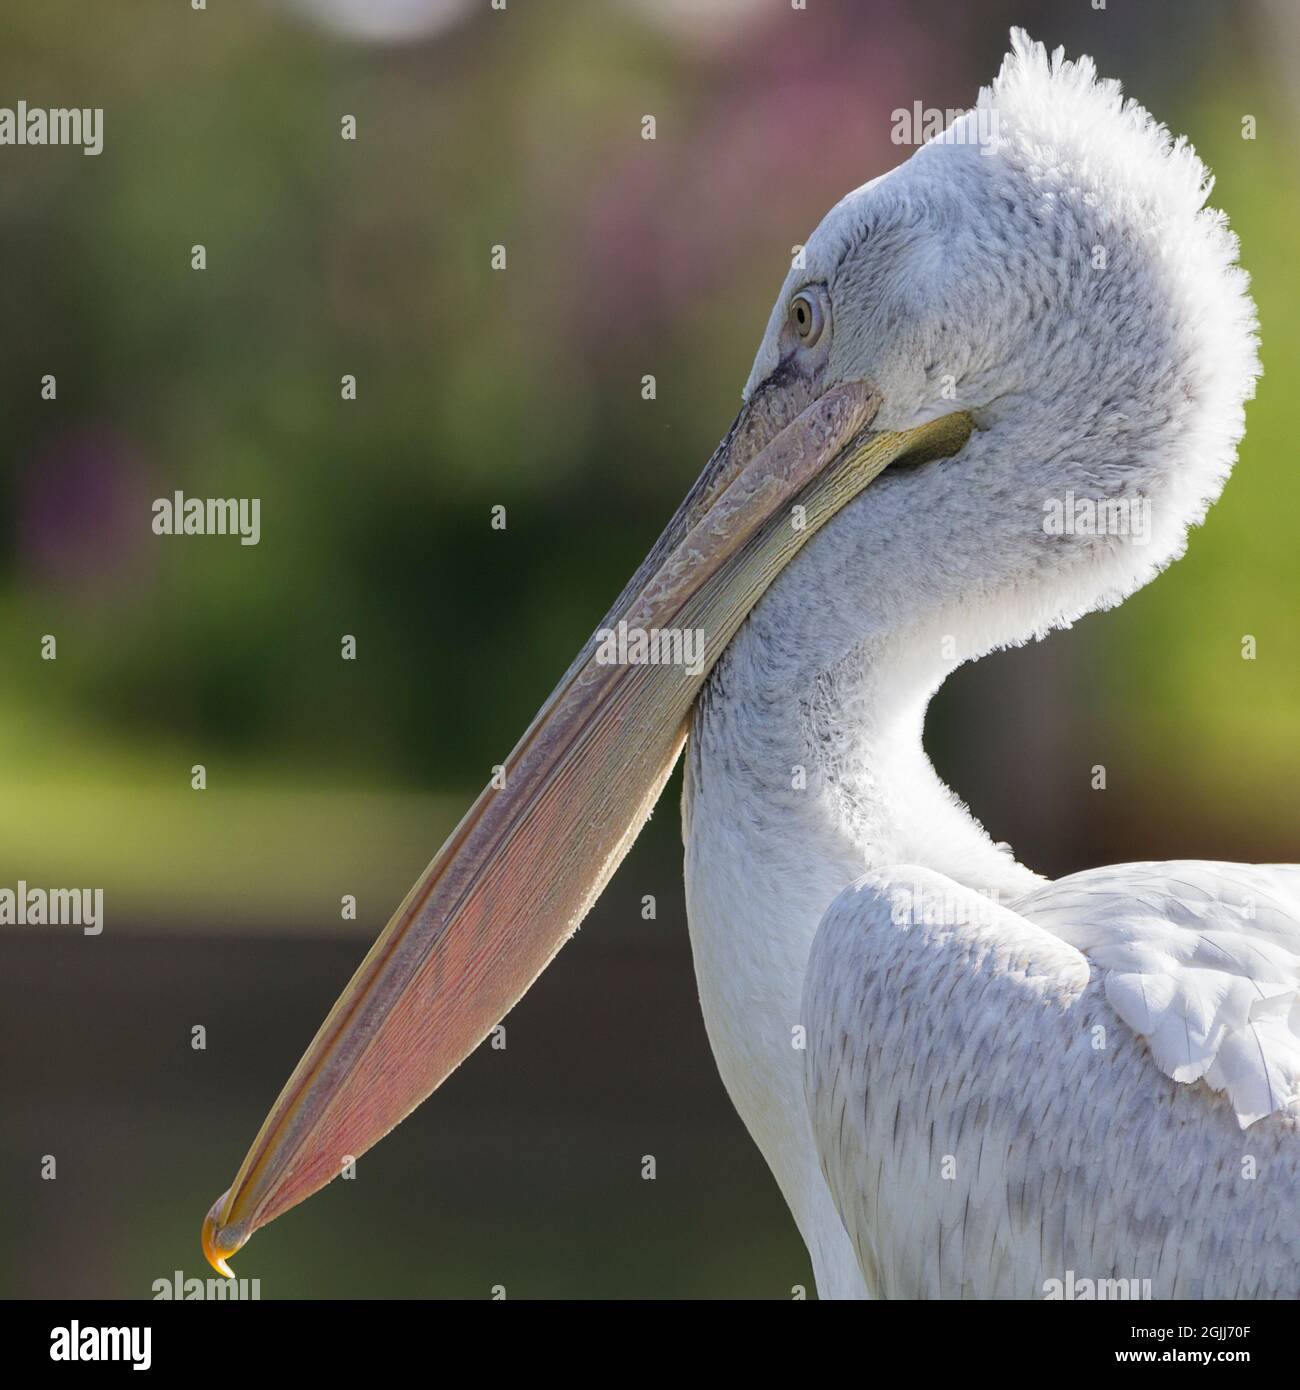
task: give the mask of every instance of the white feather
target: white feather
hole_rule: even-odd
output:
[[[1179,555],[1230,472],[1257,370],[1254,312],[1223,215],[1204,207],[1210,180],[1195,154],[1082,61],[1069,64],[1014,31],[1012,52],[974,115],[832,209],[784,283],[745,392],[752,394],[781,364],[781,329],[792,292],[819,281],[833,306],[828,381],[868,379],[883,393],[878,425],[900,430],[964,408],[978,428],[957,457],[883,475],[831,520],[776,579],[720,659],[695,709],[684,790],[688,917],[704,1016],[724,1084],[772,1169],[810,1251],[821,1295],[1044,1296],[1044,1284],[1066,1275],[1146,1279],[1170,1296],[1300,1293],[1295,870],[1175,865],[1121,867],[1048,884],[995,845],[935,774],[921,746],[926,704],[958,662],[1029,640],[1125,597]],[[1046,534],[1044,507],[1064,495],[1150,501],[1151,537]],[[987,916],[898,926],[888,904],[899,877]],[[1253,920],[1232,911],[1249,892],[1258,900]]]
[[[1018,912],[1082,950],[1091,962],[1104,969],[1106,997],[1122,1019],[1148,1042],[1158,1067],[1175,1080],[1188,1083],[1205,1077],[1213,1089],[1227,1092],[1243,1128],[1267,1114],[1294,1106],[1300,1098],[1300,1033],[1291,1030],[1300,1002],[1300,867],[1181,862],[1121,865],[1075,874],[1034,892],[1016,904]]]
[[[1137,1281],[1123,1297],[1295,1297],[1300,1291],[1300,1118],[1293,1109],[1260,1121],[1244,1146],[1233,1107],[1200,1086],[1177,1083],[1155,1067],[1148,1046],[1113,1017],[1105,970],[1094,965],[1095,945],[1081,951],[1024,914],[1055,884],[1008,908],[920,866],[894,866],[865,876],[838,896],[823,918],[808,964],[803,1010],[811,1025],[806,1060],[807,1104],[821,1164],[871,1293],[884,1297],[1047,1297],[1068,1281]],[[1282,1025],[1290,1041],[1262,1040],[1274,1064],[1295,1062],[1294,995],[1290,1015],[1261,1018],[1246,1030]],[[1089,911],[1081,936],[1103,944],[1112,933],[1106,915],[1076,882],[1067,899]],[[1265,1074],[1256,1061],[1232,1056],[1229,1066],[1263,1087]],[[1148,883],[1187,865],[1141,866]],[[909,920],[898,902],[943,907]],[[1061,924],[1078,921],[1061,903]],[[1122,882],[1126,867],[1101,872]]]

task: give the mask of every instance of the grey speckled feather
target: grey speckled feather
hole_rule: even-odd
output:
[[[1132,1287],[1151,1296],[1181,1298],[1296,1297],[1300,1292],[1300,1119],[1292,1109],[1242,1129],[1228,1099],[1159,1074],[1146,1043],[1118,1019],[1107,997],[1110,973],[1032,920],[1072,906],[1071,931],[1100,944],[1125,934],[1104,906],[1132,869],[1149,881],[1193,870],[1203,881],[1217,865],[1141,865],[1099,871],[1104,892],[1090,903],[1085,873],[1033,893],[1010,910],[925,869],[908,866],[868,875],[836,898],[816,935],[805,985],[808,1102],[828,1182],[872,1293],[886,1297],[1045,1297],[1068,1280],[1148,1280]],[[948,926],[924,922],[929,904]],[[1300,929],[1292,917],[1291,944],[1300,947]]]

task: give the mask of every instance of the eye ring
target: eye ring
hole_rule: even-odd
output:
[[[791,299],[788,312],[789,321],[796,338],[801,346],[810,347],[818,341],[824,328],[825,316],[818,298],[807,291],[801,291]]]

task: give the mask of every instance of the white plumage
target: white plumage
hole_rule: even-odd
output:
[[[232,1183],[203,1220],[202,1248],[221,1273],[253,1232],[315,1191],[425,1099],[524,993],[586,913],[648,814],[690,729],[683,798],[688,916],[703,1014],[723,1081],[792,1209],[824,1297],[1297,1296],[1300,1278],[1300,869],[1193,863],[1123,865],[1047,883],[994,842],[937,777],[921,745],[926,705],[956,664],[1038,636],[1124,598],[1178,556],[1229,476],[1257,371],[1254,310],[1223,215],[1205,208],[1210,180],[1195,154],[1081,61],[1071,65],[1013,31],[1013,52],[977,107],[896,170],[849,195],[823,220],[788,275],[756,357],[741,415],[608,617],[620,627],[699,626],[710,654],[696,666],[605,662],[600,628],[375,943],[286,1084]],[[1007,778],[1034,775],[1008,758]]]
[[[1225,1093],[1243,1130],[1266,1115],[1292,1108],[1300,1098],[1300,867],[1178,861],[1114,866],[1072,875],[1029,895],[1015,906],[1023,917],[1078,949],[1103,975],[1107,1001],[1124,1022],[1145,1039],[1160,1070],[1177,1082],[1205,1081],[1212,1090]]]
[[[1276,1297],[1296,1292],[1298,1125],[1293,1111],[1241,1131],[1231,1105],[1200,1084],[1176,1083],[1153,1064],[1149,1044],[1115,1016],[1111,993],[1116,974],[1096,963],[1106,945],[1081,952],[1033,920],[1041,909],[1097,943],[1136,939],[1139,952],[1149,946],[1131,906],[1126,924],[1117,924],[1106,903],[1129,874],[1138,895],[1160,884],[1161,906],[1179,914],[1178,882],[1189,868],[1207,885],[1224,866],[1173,864],[1105,869],[1095,898],[1081,874],[1039,890],[1009,909],[970,893],[968,923],[898,925],[896,892],[948,902],[959,886],[920,867],[870,875],[836,899],[818,932],[806,981],[808,1105],[825,1175],[872,1294],[890,1297],[1048,1297],[1068,1282],[1134,1280],[1133,1296],[1192,1298]],[[1207,988],[1166,957],[1162,964],[1176,997],[1163,1007],[1166,1021],[1190,1019],[1178,1002]],[[1153,940],[1196,929],[1149,918]],[[1236,958],[1248,955],[1246,942],[1221,929]],[[1292,947],[1300,943],[1293,906],[1289,929]]]
[[[885,398],[877,424],[901,430],[962,408],[978,428],[959,456],[884,475],[832,520],[777,578],[720,660],[695,709],[684,794],[688,913],[704,1015],[723,1080],[781,1187],[809,1247],[822,1296],[1048,1297],[1065,1280],[1145,1279],[1155,1296],[1297,1296],[1300,1286],[1300,869],[1200,863],[1126,864],[1047,883],[992,842],[935,774],[920,745],[926,704],[956,662],[1033,638],[1128,595],[1178,555],[1228,477],[1257,370],[1254,312],[1223,216],[1204,207],[1210,181],[1197,157],[1083,61],[1068,64],[1015,31],[1012,54],[975,114],[833,209],[786,280],[746,389],[751,396],[782,370],[787,303],[804,284],[825,285],[835,318],[826,379],[874,381]],[[1150,505],[1150,537],[1047,533],[1045,507],[1066,495]]]

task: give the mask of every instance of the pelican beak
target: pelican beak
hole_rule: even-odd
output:
[[[515,748],[382,931],[287,1081],[226,1193],[214,1204],[203,1224],[203,1253],[220,1273],[253,1232],[323,1186],[416,1108],[504,1017],[577,928],[647,820],[684,744],[690,708],[711,667],[770,582],[818,529],[892,461],[955,454],[971,433],[969,417],[952,415],[899,434],[871,430],[879,396],[867,383],[844,383],[820,393],[809,382],[779,373],[755,392],[655,546]]]

